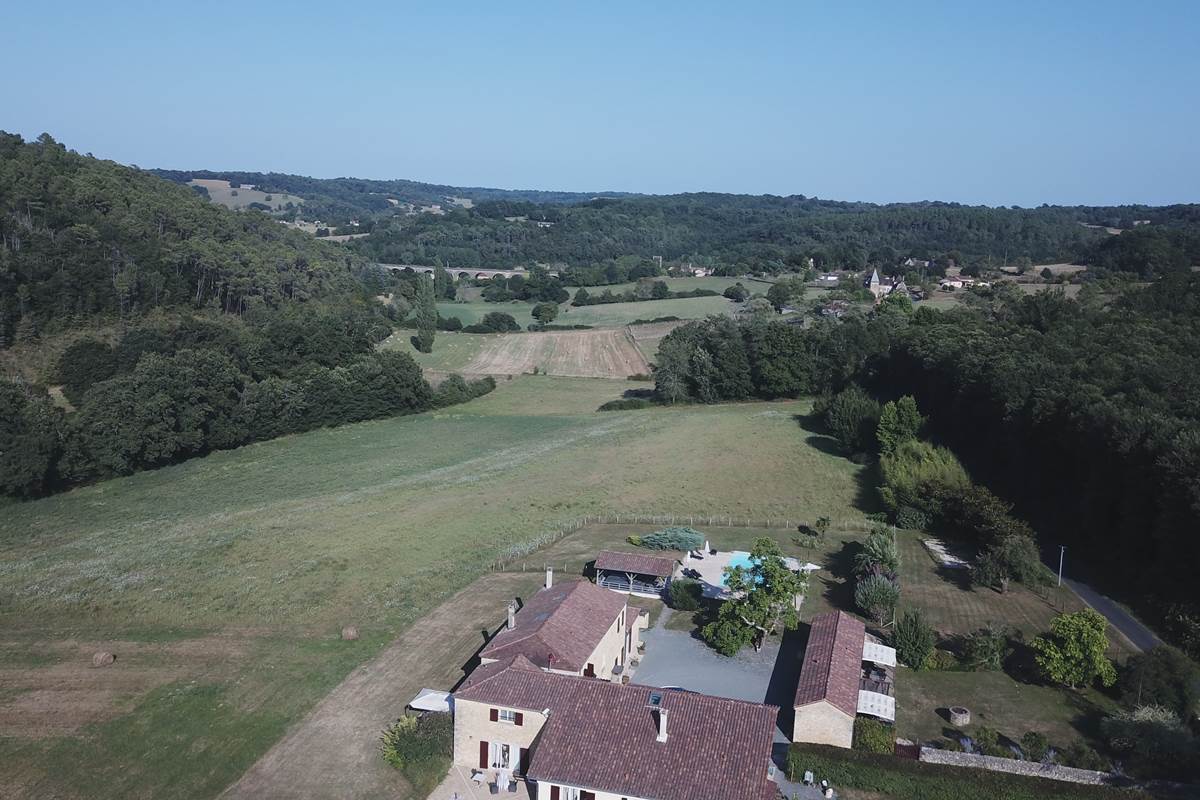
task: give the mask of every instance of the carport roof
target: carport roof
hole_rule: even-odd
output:
[[[673,574],[676,561],[674,559],[650,555],[606,550],[599,553],[595,561],[595,569],[649,575],[660,577],[669,577]]]

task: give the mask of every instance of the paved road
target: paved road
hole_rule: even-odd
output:
[[[1151,649],[1163,643],[1154,633],[1111,599],[1102,595],[1087,585],[1074,580],[1064,578],[1064,582],[1086,603],[1108,619],[1109,623],[1119,630],[1140,652]]]

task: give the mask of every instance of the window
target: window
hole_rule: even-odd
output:
[[[517,712],[506,709],[500,709],[498,713],[498,721],[510,724],[516,724],[517,716]]]

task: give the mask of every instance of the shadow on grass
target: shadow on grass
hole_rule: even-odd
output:
[[[938,577],[962,591],[974,591],[969,569],[948,567],[944,565],[939,565],[936,569],[936,573]]]
[[[830,555],[825,565],[833,577],[818,576],[818,579],[823,586],[822,595],[831,608],[854,611],[854,560],[857,554],[862,551],[862,544],[856,541],[843,542],[842,548]]]

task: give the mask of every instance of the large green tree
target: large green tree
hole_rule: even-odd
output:
[[[802,573],[792,571],[785,562],[778,544],[770,538],[763,537],[756,540],[751,550],[749,566],[725,568],[725,583],[731,597],[721,604],[716,620],[701,629],[704,639],[725,655],[732,655],[748,643],[757,650],[761,649],[767,637],[798,625],[798,603],[806,588],[806,579]]]
[[[1074,688],[1089,685],[1098,680],[1104,686],[1111,686],[1116,680],[1116,668],[1106,655],[1108,641],[1106,636],[1107,620],[1091,608],[1077,612],[1059,615],[1052,621],[1050,632],[1036,637],[1032,642],[1038,668],[1047,680]]]

